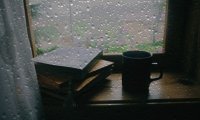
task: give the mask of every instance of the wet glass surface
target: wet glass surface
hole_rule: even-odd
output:
[[[32,22],[32,26],[35,37],[37,50],[39,54],[50,51],[59,47],[70,46],[80,46],[90,48],[98,48],[104,50],[105,53],[120,53],[127,50],[145,50],[151,52],[162,52],[163,48],[163,40],[165,23],[166,7],[166,0],[29,0],[29,4],[31,9]]]

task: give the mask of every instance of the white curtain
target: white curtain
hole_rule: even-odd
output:
[[[42,107],[41,104],[38,84],[37,82],[35,69],[33,64],[31,60],[32,55],[31,54],[31,49],[28,38],[27,33],[26,23],[24,9],[24,5],[23,0],[0,0],[0,120],[39,120],[43,119]]]

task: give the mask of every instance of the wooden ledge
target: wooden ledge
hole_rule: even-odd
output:
[[[200,103],[200,85],[196,84],[190,84],[186,85],[178,81],[181,79],[182,75],[181,74],[166,72],[168,73],[164,73],[164,75],[162,79],[155,81],[153,81],[150,85],[149,90],[149,94],[145,95],[146,94],[133,94],[125,92],[122,88],[121,74],[113,74],[109,76],[105,82],[96,86],[96,88],[92,89],[91,92],[83,94],[84,95],[78,98],[79,99],[78,103],[81,107],[81,105],[86,106],[120,106],[118,105],[124,106],[132,104],[132,105],[139,104],[146,104],[150,105],[155,104],[176,104],[181,103],[179,104],[186,103]]]

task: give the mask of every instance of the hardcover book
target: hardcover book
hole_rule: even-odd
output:
[[[104,60],[98,60],[96,64],[94,66],[88,73],[86,76],[87,77],[93,76],[101,72],[112,69],[114,64],[115,63],[110,61]]]
[[[88,91],[92,88],[93,88],[99,84],[101,82],[105,81],[108,76],[110,75],[112,70],[110,70],[108,69],[104,71],[93,76],[91,76],[85,79],[80,82],[75,84],[73,88],[74,89],[74,93],[75,97]],[[41,91],[42,93],[58,99],[63,100],[64,100],[67,95],[68,95],[68,91],[67,84],[65,84],[66,86],[61,87],[63,88],[56,88],[56,90],[53,86],[53,89],[52,89],[48,87],[40,86],[41,87]]]
[[[74,47],[71,47],[67,48],[59,48],[48,53],[43,54],[32,59],[35,63],[36,65],[36,69],[37,73],[41,73],[48,72],[54,74],[55,72],[58,73],[63,74],[70,75],[74,77],[73,79],[83,79],[102,56],[103,51],[98,49],[92,48]]]
[[[112,70],[113,69],[105,69],[105,70],[93,76],[91,76],[87,78],[79,83],[78,82],[75,86],[75,90],[77,96],[78,95],[88,91],[90,89],[94,87],[99,83],[103,81],[111,74]]]
[[[73,84],[75,84],[77,88],[76,89],[75,87],[76,91],[80,91],[81,89],[87,87],[90,83],[94,84],[94,79],[95,81],[97,77],[100,78],[106,77],[107,74],[111,74],[110,73],[111,70],[112,72],[113,62],[104,60],[99,60],[94,66],[88,73],[84,79],[77,81]],[[67,85],[67,82],[71,79],[73,79],[74,78],[69,75],[56,73],[53,74],[51,73],[38,73],[38,81],[40,86],[44,88],[53,90],[64,91],[64,89]]]

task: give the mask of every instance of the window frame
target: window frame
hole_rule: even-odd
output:
[[[31,48],[32,54],[33,57],[37,56],[35,43],[35,39],[34,34],[32,30],[32,20],[30,8],[29,4],[29,0],[23,0],[24,4],[24,8],[26,20],[27,30],[30,44]]]
[[[187,0],[167,0],[166,15],[164,37],[164,48],[163,53],[157,53],[153,54],[153,56],[154,60],[160,62],[162,67],[166,68],[166,69],[170,68],[171,69],[178,68],[180,67],[182,63],[180,61],[182,60],[180,60],[182,56],[182,50],[180,50],[184,47],[180,45],[182,43],[181,39],[183,39],[184,31],[186,26],[185,23],[188,8],[187,3],[188,5]],[[33,57],[37,56],[36,52],[35,41],[34,35],[31,29],[31,22],[32,24],[31,18],[30,11],[28,3],[28,0],[24,0],[25,12],[27,20],[27,26],[28,34],[30,41]],[[121,71],[121,67],[122,65],[121,61],[122,57],[122,54],[104,54],[103,56],[103,60],[104,59],[116,62],[115,63],[115,70],[117,71]],[[181,22],[178,21],[181,20]],[[186,11],[186,15],[185,13]]]

